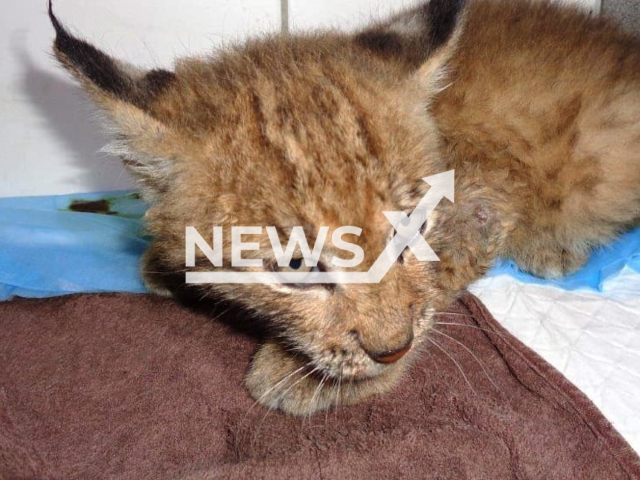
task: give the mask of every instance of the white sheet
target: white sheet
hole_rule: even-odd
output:
[[[565,291],[554,287],[526,284],[507,276],[485,278],[476,283],[469,289],[482,300],[496,318],[519,339],[560,371],[589,397],[638,453],[640,453],[640,275],[626,268],[620,275],[606,282],[604,293],[588,291]]]

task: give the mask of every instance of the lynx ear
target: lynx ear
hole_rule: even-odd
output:
[[[400,63],[412,72],[418,70],[420,76],[426,79],[437,77],[455,49],[464,22],[465,0],[432,0],[427,3],[399,14],[392,18],[356,35],[355,40],[358,45],[383,58]]]
[[[144,71],[114,59],[88,43],[71,35],[54,14],[50,0],[49,5],[49,16],[56,32],[53,50],[58,60],[79,82],[95,102],[107,115],[113,126],[115,136],[117,140],[105,148],[106,151],[123,157],[126,165],[148,188],[142,191],[152,197],[163,190],[172,170],[173,154],[171,146],[175,143],[171,129],[154,112],[154,105],[159,96],[175,82],[176,77],[174,73],[164,70]]]

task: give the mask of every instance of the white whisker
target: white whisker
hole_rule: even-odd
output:
[[[319,370],[319,367],[315,367],[315,368],[307,373],[295,382],[280,394],[279,393],[281,399],[287,393],[297,385],[315,372]],[[268,409],[263,418],[261,421],[261,423],[265,420],[268,414],[270,413],[271,409]],[[305,367],[307,366],[306,364]]]
[[[280,380],[275,384],[265,391],[251,406],[246,413],[245,418],[255,406],[270,393],[292,377],[308,366],[306,364],[294,371],[286,375]]]
[[[437,312],[430,312],[429,315],[437,315],[456,316],[470,318],[474,318],[473,315],[467,314],[458,313],[450,312],[441,312],[435,311]]]
[[[474,394],[476,393],[472,385],[465,374],[459,363],[450,355],[436,342],[431,338],[428,337],[425,339],[429,341],[445,354],[456,366],[462,375],[467,384]]]
[[[314,406],[314,404],[316,397],[321,391],[325,382],[328,377],[323,373],[322,379],[320,381],[314,392],[309,404],[309,412],[308,417],[310,423],[311,421],[312,409]],[[318,402],[320,401],[320,397],[318,397]]]
[[[287,393],[293,388],[301,382],[307,378],[314,373],[320,370],[320,368],[316,366],[313,370],[310,371],[299,379],[280,394],[283,396]]]
[[[215,316],[212,320],[212,321],[216,321],[217,320],[230,311],[230,308],[228,308],[221,313]]]
[[[343,378],[343,365],[341,365],[337,388],[336,393],[336,399],[334,407],[335,407],[334,410],[335,418],[337,418],[338,406],[339,408],[341,398],[340,397],[342,380]]]
[[[472,328],[477,329],[490,334],[496,335],[502,338],[507,338],[506,336],[496,331],[476,326],[458,323],[444,322],[435,322],[434,325],[453,326]]]
[[[463,348],[471,355],[480,366],[484,373],[492,384],[496,389],[496,390],[501,391],[497,385],[489,374],[484,363],[475,355],[471,349],[461,342],[446,334],[436,329],[432,329],[432,331],[441,335],[460,345]]]

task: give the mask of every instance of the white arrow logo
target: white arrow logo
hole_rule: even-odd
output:
[[[292,283],[296,284],[379,283],[406,248],[410,249],[419,261],[440,261],[420,232],[423,226],[444,196],[454,203],[454,170],[424,178],[422,179],[431,186],[429,190],[409,216],[404,212],[382,212],[396,230],[395,235],[370,269],[366,272],[289,272],[285,273],[275,272],[238,272],[230,271],[208,272],[186,272],[186,283],[196,284],[215,283],[256,283],[277,284]]]

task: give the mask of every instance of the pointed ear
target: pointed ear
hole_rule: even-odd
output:
[[[172,168],[172,159],[175,155],[171,148],[175,143],[172,139],[174,133],[154,111],[154,105],[161,94],[172,87],[176,80],[175,73],[164,70],[144,71],[114,59],[85,41],[72,36],[54,15],[51,0],[49,6],[49,16],[56,32],[53,50],[58,60],[79,82],[112,123],[116,140],[104,150],[123,157],[125,164],[143,183],[143,193],[148,193],[147,197],[151,197],[165,189],[163,183],[168,181]]]
[[[439,78],[442,69],[454,51],[464,23],[465,0],[432,0],[427,3],[399,14],[356,35],[355,40],[356,44],[376,55],[404,66],[410,72],[419,71],[418,75],[426,80]]]

